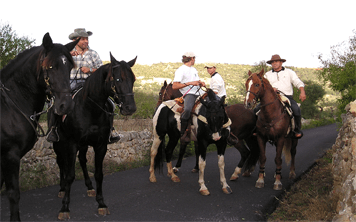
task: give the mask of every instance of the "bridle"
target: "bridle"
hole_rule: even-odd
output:
[[[118,99],[120,102],[120,103],[116,105],[121,109],[121,108],[123,104],[122,100],[120,98],[128,96],[134,96],[134,95],[133,91],[132,93],[118,93],[116,89],[116,87],[114,81],[115,81],[119,82],[120,80],[119,78],[115,80],[114,79],[113,75],[112,77],[110,78],[111,86],[111,90],[113,91],[114,95],[113,97]],[[111,66],[111,73],[113,74],[114,72],[113,73],[114,68],[120,67],[120,64],[116,64],[118,65]]]
[[[256,99],[255,102],[256,100],[256,104],[260,99],[260,95],[261,89],[262,87],[264,91],[265,90],[264,85],[264,83],[262,77],[261,77],[257,75],[261,82],[261,87],[259,87],[259,89],[257,93],[255,93],[251,91],[247,90],[249,91],[246,91],[246,93],[250,93],[254,95]],[[265,107],[269,105],[274,103],[277,99],[278,101],[278,96],[276,96],[275,100],[266,104],[261,105],[260,107]],[[251,81],[252,81],[252,75],[255,75],[253,74],[247,79]]]

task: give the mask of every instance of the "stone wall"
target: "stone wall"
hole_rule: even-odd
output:
[[[337,209],[338,215],[333,218],[333,221],[356,221],[356,100],[346,107],[347,114],[342,116],[343,121],[343,125],[340,129],[339,134],[332,148],[334,153],[333,156],[333,164],[334,186],[332,194],[336,196],[338,200]]]
[[[145,154],[150,150],[152,142],[152,133],[147,130],[137,132],[133,131],[127,132],[119,132],[122,136],[120,141],[114,144],[108,145],[108,150],[104,159],[104,162],[108,161],[117,163],[118,164],[142,159]],[[21,160],[21,171],[24,172],[31,168],[46,167],[45,176],[51,181],[59,178],[59,169],[56,162],[56,156],[52,147],[52,143],[47,142],[45,138],[40,138],[38,142],[35,144],[34,148],[27,153]],[[88,163],[94,163],[94,150],[90,147],[88,151],[87,156]]]

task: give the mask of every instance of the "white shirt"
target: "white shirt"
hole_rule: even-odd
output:
[[[183,84],[188,82],[201,80],[200,79],[198,75],[198,71],[193,67],[189,67],[185,65],[183,65],[177,69],[175,73],[175,78],[174,76],[173,82],[179,82]],[[201,88],[200,90],[200,86],[194,86],[190,85],[180,89],[179,88],[180,92],[184,95],[190,88],[190,90],[187,94],[203,95],[205,93],[204,92]]]
[[[290,69],[282,67],[282,71],[276,72],[272,70],[268,72],[265,74],[265,78],[269,81],[272,86],[272,87],[276,88],[285,94],[288,95],[292,96],[293,94],[293,86],[294,86],[299,89],[300,87],[304,87],[304,83],[302,82],[294,71]]]
[[[217,93],[217,94],[220,98],[224,96],[226,96],[226,92],[225,85],[224,81],[220,74],[216,72],[211,77],[210,83],[210,87],[213,91]]]

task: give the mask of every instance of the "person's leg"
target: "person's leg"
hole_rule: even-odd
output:
[[[300,138],[304,135],[303,134],[301,130],[301,113],[300,108],[294,99],[292,99],[289,97],[287,98],[289,98],[291,102],[291,106],[293,113],[293,114],[295,121],[295,130],[294,128],[295,136],[296,138]]]
[[[110,127],[111,129],[108,144],[110,144],[118,142],[121,138],[119,133],[117,133],[115,129],[113,124],[114,120],[114,115],[110,116]],[[107,108],[108,108],[109,112],[113,112],[114,114],[115,106],[115,105],[113,101],[109,98],[106,104]]]
[[[198,96],[195,95],[187,94],[184,99],[184,110],[182,114],[181,115],[181,136],[183,136],[186,131],[187,128],[189,123],[188,122],[190,118],[191,112],[191,111],[195,103],[195,101]]]

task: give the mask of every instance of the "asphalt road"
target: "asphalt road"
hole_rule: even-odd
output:
[[[273,212],[277,199],[284,191],[273,191],[275,164],[274,165],[275,148],[268,144],[266,169],[265,188],[259,189],[254,187],[258,172],[258,166],[250,178],[241,177],[235,182],[228,181],[233,193],[228,195],[222,192],[219,180],[219,173],[217,163],[217,156],[215,152],[207,154],[207,161],[205,181],[211,196],[203,196],[199,194],[198,174],[190,172],[194,165],[195,157],[185,159],[178,175],[181,179],[181,183],[174,183],[166,176],[167,172],[165,164],[163,174],[156,172],[157,183],[149,182],[148,166],[140,168],[112,174],[104,177],[104,198],[111,214],[106,216],[97,215],[97,204],[94,198],[86,196],[86,188],[83,181],[74,181],[72,188],[70,210],[71,221],[264,221],[266,214]],[[304,130],[304,137],[299,141],[296,158],[296,173],[298,178],[312,166],[316,159],[322,156],[327,149],[331,148],[335,141],[338,133],[336,124]],[[57,197],[59,186],[57,185],[21,193],[20,208],[21,221],[57,221],[58,213],[61,207],[61,199]],[[229,179],[240,158],[238,151],[232,147],[226,150],[225,161],[225,170],[226,178]],[[9,220],[9,204],[6,196],[1,196],[1,221]],[[290,187],[294,183],[288,179],[289,168],[284,162],[282,172],[283,189]]]

